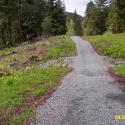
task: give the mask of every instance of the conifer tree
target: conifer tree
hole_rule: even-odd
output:
[[[67,29],[66,28],[66,21],[65,8],[61,0],[0,0],[0,47],[7,47],[17,44],[15,43],[23,42],[29,39],[31,38],[29,37],[36,37],[40,35],[43,35],[43,33],[49,33],[46,35],[58,35],[65,34]]]
[[[106,5],[108,2],[108,0],[96,0],[95,3],[96,9],[96,13],[95,13],[97,21],[96,25],[97,29],[97,34],[103,34],[106,30],[106,21],[108,13],[108,7]]]
[[[54,6],[54,8],[52,12],[52,22],[54,31],[54,35],[61,35],[66,33],[67,32],[66,21],[66,17],[64,4],[60,1],[62,0],[56,0]]]
[[[108,13],[108,5],[107,7],[108,0],[95,0],[95,3],[91,1],[89,2],[87,6],[86,13],[83,24],[84,34],[87,35],[103,34],[106,30],[106,21]]]
[[[108,18],[107,23],[107,30],[112,32],[115,33],[120,32],[120,12],[118,7],[117,0],[112,0],[112,2],[110,6]]]
[[[70,35],[75,35],[74,27],[74,23],[73,18],[72,20],[69,16],[67,19],[67,33],[65,34],[72,36]]]
[[[83,36],[82,24],[81,26],[81,21],[78,16],[77,11],[75,10],[73,18],[74,24],[74,29],[75,35],[81,36],[82,34]]]
[[[94,31],[95,33],[96,27],[96,17],[95,19],[96,15],[95,16],[96,12],[96,9],[94,3],[91,1],[87,4],[86,15],[84,19],[83,26],[84,27],[83,30],[84,31],[84,35],[91,35],[95,34]]]
[[[120,32],[124,32],[125,30],[125,0],[117,0],[117,5],[119,10],[120,22]]]

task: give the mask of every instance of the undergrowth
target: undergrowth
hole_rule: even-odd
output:
[[[57,37],[53,37],[46,40],[33,43],[30,44],[26,43],[14,48],[8,48],[0,50],[0,121],[2,125],[7,124],[17,125],[21,122],[26,120],[34,116],[33,109],[34,111],[34,104],[35,98],[36,98],[43,95],[50,89],[57,86],[59,82],[59,81],[64,75],[70,71],[70,68],[66,66],[50,66],[45,68],[39,67],[39,64],[43,63],[52,59],[57,59],[61,57],[72,56],[76,55],[75,50],[75,45],[71,40],[69,37],[63,36],[59,36]]]

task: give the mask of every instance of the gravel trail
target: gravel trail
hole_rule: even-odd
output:
[[[92,47],[90,43],[81,39],[80,37],[74,36],[72,38],[75,43],[76,43],[78,55],[79,56],[75,57],[73,63],[74,71],[68,75],[62,80],[62,84],[58,87],[57,91],[53,94],[51,98],[47,100],[47,101],[44,105],[40,106],[37,110],[37,121],[35,125],[125,125],[125,120],[115,120],[114,117],[115,114],[125,115],[125,93],[121,91],[121,90],[111,77],[107,74],[108,64],[104,61],[102,57],[98,55]]]

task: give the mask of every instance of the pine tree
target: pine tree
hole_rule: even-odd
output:
[[[68,17],[67,20],[67,33],[65,34],[72,36],[70,35],[75,35],[74,26],[74,22],[72,18]]]
[[[51,16],[46,16],[48,17],[45,17],[42,24],[43,32],[44,35],[53,35],[53,29],[52,24],[52,20]]]
[[[61,35],[66,33],[67,29],[66,22],[66,18],[65,9],[64,5],[61,0],[0,0],[0,47],[8,47],[16,44],[20,42],[23,42],[31,38],[32,39],[31,37],[36,37],[44,34],[49,35]]]
[[[2,47],[13,45],[15,41],[14,38],[14,36],[16,40],[15,34],[17,34],[16,31],[16,29],[14,25],[15,25],[15,19],[14,21],[15,17],[15,11],[16,13],[15,6],[15,2],[12,0],[2,0],[0,3],[0,11],[1,9],[0,14],[0,28],[1,26],[0,30],[1,28],[0,34],[1,32],[0,37],[1,35],[0,39],[1,45],[0,47],[4,46]]]
[[[48,3],[47,7],[46,16],[49,16],[49,19],[51,16],[51,22],[52,20],[51,24],[52,24],[50,31],[53,32],[50,34],[55,35],[61,35],[66,33],[67,29],[66,25],[66,21],[65,8],[63,4],[60,0],[49,0]]]
[[[125,30],[125,0],[117,0],[117,5],[119,10],[120,22],[120,32],[124,32]]]
[[[73,18],[74,23],[74,27],[75,35],[81,36],[82,34],[83,36],[82,24],[81,26],[81,21],[78,16],[77,11],[75,10]]]
[[[83,22],[83,27],[84,35],[92,35],[96,33],[94,33],[96,29],[96,9],[94,3],[91,1],[87,4],[86,15]]]
[[[53,13],[53,19],[54,17],[53,23],[53,27],[56,29],[54,34],[57,35],[61,35],[66,33],[67,32],[66,21],[66,17],[64,4],[60,1],[62,0],[57,0],[57,3],[56,1]]]
[[[97,20],[96,27],[98,29],[97,34],[103,34],[106,30],[106,21],[108,13],[108,7],[106,5],[108,2],[108,0],[96,0],[95,3],[96,9],[96,13],[97,17],[96,15]]]
[[[107,30],[112,32],[115,33],[120,32],[120,12],[117,5],[117,0],[112,0],[112,4],[111,2],[108,18],[107,23]]]
[[[86,11],[86,16],[85,16],[83,25],[84,33],[85,35],[89,35],[102,34],[106,31],[106,21],[108,13],[108,5],[107,7],[108,0],[95,0],[95,3],[94,3],[91,1],[88,3]]]

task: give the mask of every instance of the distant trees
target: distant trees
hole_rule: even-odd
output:
[[[72,19],[69,17],[67,17],[67,33],[65,34],[70,35],[75,35],[74,24],[75,26],[73,19]]]
[[[109,8],[109,13],[107,22],[108,28],[107,26],[108,30],[109,30],[113,32],[113,33],[124,32],[125,30],[125,0],[112,0],[110,5]]]
[[[118,0],[117,3],[118,8],[119,12],[120,20],[120,32],[124,32],[125,30],[125,0]]]
[[[82,36],[83,34],[82,23],[83,17],[81,17],[81,16],[77,14],[76,9],[74,13],[67,13],[67,35],[75,35]]]
[[[97,16],[96,15],[97,21],[96,25],[97,29],[96,27],[97,31],[97,34],[103,34],[106,30],[106,24],[105,26],[106,22],[106,21],[108,13],[108,5],[107,7],[108,0],[96,0],[95,2],[95,6],[97,10],[96,14]]]
[[[117,4],[117,0],[112,0],[112,2],[109,9],[109,15],[108,13],[107,24],[106,22],[107,26],[107,30],[112,32],[115,33],[119,32],[120,30],[120,10],[118,8]]]
[[[23,42],[30,38],[31,37],[37,37],[37,36],[45,34],[46,35],[58,35],[65,34],[67,30],[66,25],[66,21],[65,8],[61,0],[0,0],[0,47],[8,47],[14,45],[19,42]]]
[[[90,1],[87,6],[86,13],[83,23],[83,28],[85,36],[86,35],[102,34],[106,31],[109,31],[115,33],[120,32],[124,32],[125,30],[125,0],[95,0],[94,2]]]
[[[87,6],[86,12],[86,16],[85,16],[83,24],[84,30],[83,28],[84,34],[85,35],[90,35],[95,34],[94,31],[95,33],[96,27],[96,20],[97,22],[96,13],[96,9],[94,3],[91,1],[90,1]]]
[[[107,0],[96,0],[94,4],[91,0],[89,3],[88,3],[86,11],[86,17],[85,15],[83,26],[84,24],[84,34],[86,35],[101,34],[106,31],[106,26],[105,24],[107,16],[107,5],[106,7]]]
[[[81,21],[76,11],[77,10],[75,10],[73,18],[74,24],[74,29],[75,35],[82,36],[83,35],[82,24],[81,26]]]

